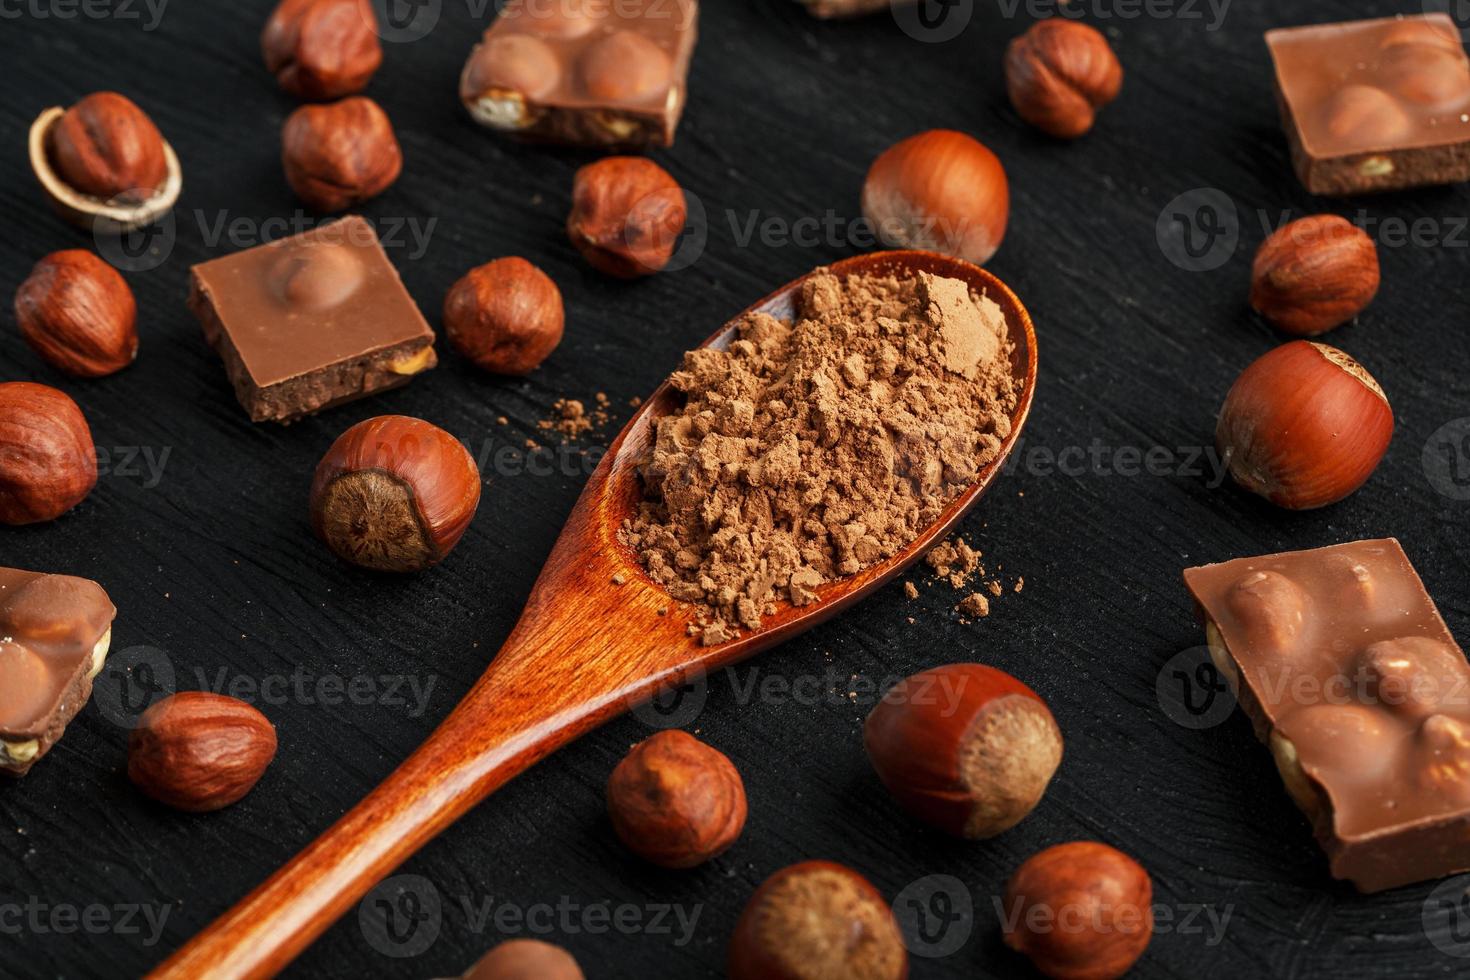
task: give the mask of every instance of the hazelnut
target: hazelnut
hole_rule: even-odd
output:
[[[288,117],[282,131],[282,156],[286,179],[297,196],[312,208],[322,212],[340,211],[379,195],[396,181],[402,169],[402,154],[388,116],[373,100],[360,96],[325,105],[303,105]]]
[[[1022,119],[1049,134],[1062,139],[1076,139],[1092,128],[1097,110],[1116,99],[1124,77],[1120,63],[1103,35],[1096,29],[1076,21],[1055,17],[1035,23],[1027,32],[1011,41],[1006,51],[1004,66],[1009,99]]]
[[[56,171],[70,186],[83,193],[106,200],[117,199],[136,204],[154,195],[165,181],[167,169],[162,136],[152,121],[135,103],[118,93],[100,92],[85,97],[65,112],[50,130],[50,147]]]
[[[1464,657],[1442,641],[1423,636],[1407,636],[1370,644],[1360,656],[1359,666],[1367,683],[1367,694],[1373,703],[1384,707],[1397,715],[1417,721],[1437,712],[1444,703],[1461,704],[1466,693],[1467,665]]]
[[[178,159],[148,115],[128,98],[114,92],[100,92],[87,96],[68,109],[53,107],[42,112],[31,126],[29,144],[31,168],[50,201],[66,219],[90,231],[122,232],[152,223],[172,208],[181,191],[182,177]]]
[[[892,247],[936,250],[979,265],[991,259],[1005,235],[1009,211],[1009,189],[1004,169],[995,154],[969,135],[949,130],[932,130],[903,140],[882,153],[870,167],[862,192],[862,211],[880,240]]]
[[[889,905],[873,885],[852,870],[831,862],[811,861],[787,867],[768,878],[751,897],[738,922],[730,944],[728,963],[730,980],[809,980],[813,978],[841,977],[853,980],[903,980],[909,972],[903,937]]]
[[[1150,876],[1136,861],[1112,847],[1097,842],[1072,842],[1048,848],[1024,862],[1008,881],[1004,894],[1003,937],[1006,945],[1027,956],[1038,971],[1057,980],[1109,980],[1123,975],[1144,954],[1153,932],[1152,891]]]
[[[1254,257],[1251,306],[1269,322],[1287,333],[1299,336],[1316,336],[1356,317],[1375,298],[1380,282],[1380,268],[1375,244],[1365,231],[1338,215],[1325,214],[1306,217],[1283,226],[1267,238]]]
[[[574,179],[572,210],[567,222],[568,236],[593,269],[618,278],[633,278],[658,272],[669,262],[688,215],[684,192],[674,178],[658,165],[643,157],[613,156],[579,168]]]
[[[270,17],[260,39],[266,66],[284,90],[298,98],[314,101],[331,100],[363,90],[383,61],[375,14],[369,0],[282,0]]]
[[[572,955],[559,947],[538,940],[520,939],[501,943],[488,953],[463,975],[462,980],[583,980],[584,975]]]
[[[474,269],[457,281],[446,296],[443,313],[446,336],[456,351],[483,370],[498,374],[525,375],[539,365],[559,345],[564,333],[564,312],[561,294],[555,283],[537,267],[521,257],[508,257],[492,261]]]
[[[1233,585],[1227,596],[1228,607],[1236,617],[1252,648],[1279,659],[1285,659],[1295,652],[1305,624],[1309,597],[1294,580],[1273,570],[1250,571]]]
[[[53,520],[73,508],[90,493],[97,481],[97,458],[91,432],[81,410],[71,398],[55,388],[27,382],[0,383],[0,524],[21,525]]]
[[[241,800],[259,781],[276,755],[277,739],[274,727],[256,708],[234,698],[206,692],[181,692],[157,702],[144,713],[129,740],[128,776],[143,794],[176,809],[196,813],[216,811]]]
[[[1287,509],[1312,509],[1345,499],[1366,481],[1386,453],[1392,437],[1395,416],[1381,387],[1363,366],[1339,349],[1299,339],[1265,354],[1245,370],[1228,393],[1217,427],[1216,441],[1231,475],[1239,485]]]
[[[717,857],[736,842],[745,824],[747,805],[742,779],[729,758],[682,731],[672,730],[657,734],[634,747],[612,773],[607,790],[609,811],[615,832],[628,848],[658,866],[676,869],[691,868]]]
[[[1445,25],[1423,21],[1401,21],[1390,30],[1380,43],[1378,75],[1401,97],[1434,110],[1444,111],[1464,102],[1470,87],[1470,63],[1466,57],[1463,45],[1453,29]]]
[[[480,474],[469,452],[447,432],[423,420],[402,416],[383,416],[358,423],[340,436],[318,466],[311,490],[311,514],[314,531],[339,558],[367,569],[398,572],[423,570],[443,560],[460,540],[475,514],[481,494]]]
[[[130,365],[137,354],[136,305],[133,293],[120,273],[89,250],[67,250],[50,254],[38,262],[17,291],[15,302],[16,318],[25,341],[46,361],[66,373],[80,377],[102,377]]]
[[[979,664],[952,664],[921,672],[893,687],[867,718],[864,731],[867,753],[882,782],[907,811],[953,836],[975,839],[992,837],[1012,827],[1035,808],[1060,763],[1063,746],[1060,730],[1044,702],[1029,687],[1002,671]]]

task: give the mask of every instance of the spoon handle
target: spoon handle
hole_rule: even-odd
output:
[[[587,626],[558,617],[542,628],[528,625],[529,612],[492,666],[449,717],[396,772],[299,855],[149,975],[156,980],[271,977],[281,970],[394,869],[499,787],[559,747],[629,707],[638,692],[651,690],[658,681],[636,676],[638,657],[616,656],[628,639],[584,634]]]

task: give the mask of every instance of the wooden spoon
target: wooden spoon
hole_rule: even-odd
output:
[[[637,557],[617,540],[617,530],[642,497],[637,467],[650,449],[654,419],[677,408],[680,396],[665,383],[626,426],[590,479],[530,596],[524,613],[487,672],[430,738],[385,782],[304,851],[151,974],[155,978],[269,977],[279,971],[406,859],[496,789],[559,747],[669,686],[748,657],[804,631],[850,606],[893,579],[950,531],[994,480],[1021,433],[1033,399],[1037,368],[1036,340],[1029,315],[1011,291],[993,275],[963,261],[928,252],[898,251],[852,257],[829,267],[836,275],[933,273],[966,281],[1002,306],[1015,347],[1011,365],[1021,393],[1001,452],[913,543],[889,560],[819,588],[820,601],[801,608],[785,606],[737,639],[705,648],[686,635],[682,616],[658,614],[676,604],[645,575]],[[805,275],[750,308],[790,319]],[[733,320],[703,345],[723,348],[734,335]]]

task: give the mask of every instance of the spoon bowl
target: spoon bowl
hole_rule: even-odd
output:
[[[895,578],[953,529],[1000,473],[1023,428],[1032,403],[1037,373],[1036,339],[1030,317],[1012,292],[994,276],[962,260],[922,251],[893,251],[856,256],[825,267],[839,276],[931,273],[964,281],[999,304],[1007,322],[1018,397],[1000,452],[927,528],[893,557],[816,589],[819,601],[799,608],[785,604],[733,640],[707,647],[688,634],[673,599],[646,575],[636,555],[618,539],[618,531],[644,498],[638,469],[652,448],[655,420],[678,408],[681,395],[665,382],[621,431],[587,484],[532,591],[523,614],[483,677],[420,749],[367,798],[277,873],[152,973],[153,978],[268,977],[279,971],[397,866],[485,797],[558,747],[653,696],[657,691],[749,657],[832,617]],[[808,272],[735,317],[701,346],[720,348],[730,344],[741,318],[755,311],[790,320]]]

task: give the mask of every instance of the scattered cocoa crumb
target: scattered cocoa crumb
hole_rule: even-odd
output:
[[[643,402],[642,398],[638,396],[634,396],[629,401],[630,407],[637,408],[641,406]]]
[[[610,403],[609,396],[604,392],[600,391],[595,393],[594,398],[598,405],[604,407],[608,406]]]
[[[988,584],[988,588],[992,595],[996,597],[1002,596],[1003,588],[1001,584],[998,580],[993,580]]]
[[[960,537],[954,536],[942,541],[928,552],[924,559],[937,577],[948,579],[953,587],[958,590],[963,587],[965,582],[978,568],[982,554],[972,548]]]
[[[657,610],[656,614],[661,617],[666,616],[669,611],[667,606],[661,607]]]
[[[503,426],[507,425],[509,421],[507,417],[502,415],[497,417],[497,424]]]
[[[917,598],[919,593],[914,584],[910,581],[905,581],[903,584],[903,589],[906,597],[911,600]]]
[[[534,439],[527,438],[524,444],[527,449],[534,451],[540,448],[539,444]]]
[[[1024,586],[1024,577],[1018,577],[1013,589],[1014,593],[1022,593]]]
[[[626,584],[627,580],[626,576],[621,573],[615,573],[611,579],[613,585],[620,586]]]
[[[647,499],[621,529],[620,538],[640,555],[650,575],[677,600],[695,604],[705,643],[724,642],[736,625],[754,629],[779,599],[801,606],[816,601],[816,587],[891,557],[910,543],[1000,450],[1017,399],[1003,312],[991,299],[970,292],[964,283],[923,273],[912,279],[835,276],[817,272],[803,284],[794,323],[761,312],[744,317],[729,348],[690,351],[670,381],[687,398],[684,408],[657,421],[654,447],[641,467]]]
[[[972,593],[961,601],[956,608],[961,614],[979,618],[988,617],[990,610],[990,602],[982,593]]]

